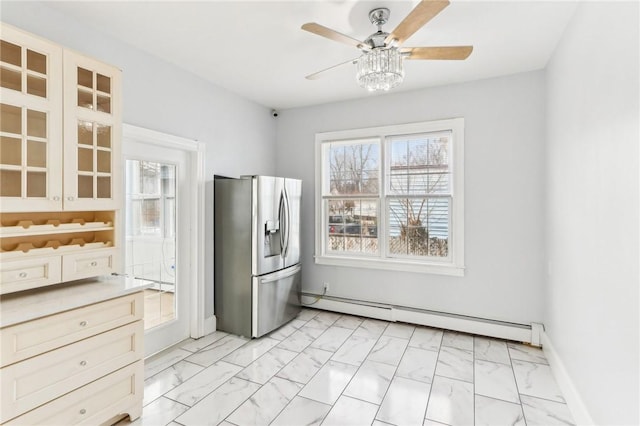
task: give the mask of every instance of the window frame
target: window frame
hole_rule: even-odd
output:
[[[315,264],[426,273],[456,276],[464,276],[464,118],[453,118],[441,120],[329,132],[315,133],[315,212],[316,216],[315,239]],[[421,258],[390,256],[387,242],[389,218],[388,202],[397,196],[389,192],[387,147],[392,137],[413,134],[447,132],[451,132],[450,157],[451,176],[449,206],[449,250],[447,258],[442,260],[432,257],[427,259]],[[378,198],[378,254],[337,253],[326,249],[328,236],[328,210],[325,206],[324,200],[325,176],[323,172],[324,146],[329,143],[348,143],[363,140],[376,140],[379,145],[379,171],[378,194],[373,196],[363,194],[344,198],[367,199]]]

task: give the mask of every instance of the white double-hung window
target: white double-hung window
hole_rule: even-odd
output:
[[[324,264],[445,274],[461,276],[464,271],[464,226],[463,165],[464,119],[458,118],[445,120],[316,134],[316,263]]]

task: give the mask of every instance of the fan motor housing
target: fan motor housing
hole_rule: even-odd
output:
[[[364,42],[366,44],[372,48],[375,48],[386,47],[385,42],[385,40],[389,34],[385,32],[379,31],[378,31],[367,38]]]

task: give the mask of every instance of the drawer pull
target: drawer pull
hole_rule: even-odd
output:
[[[97,261],[92,261],[90,264],[90,266],[94,267],[97,266]]]
[[[28,274],[26,273],[28,272],[21,272],[19,275],[20,278],[26,278]]]
[[[87,325],[87,321],[82,321],[78,324],[82,327],[85,327]]]
[[[82,366],[86,366],[87,365],[87,361],[84,360],[80,362],[81,367]]]
[[[85,410],[84,408],[80,410],[79,413],[82,415],[86,414],[86,408]]]

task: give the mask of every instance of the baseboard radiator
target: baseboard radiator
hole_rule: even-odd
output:
[[[505,322],[473,317],[399,306],[374,303],[350,299],[319,295],[302,292],[302,304],[307,307],[394,322],[402,322],[498,338],[502,339],[529,343],[535,346],[540,346],[540,335],[543,325],[535,323],[528,325]]]

